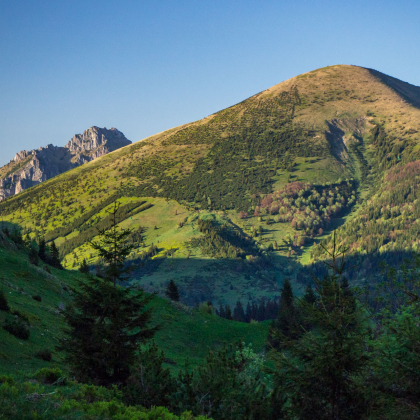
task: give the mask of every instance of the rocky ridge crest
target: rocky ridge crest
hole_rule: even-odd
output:
[[[11,162],[0,169],[0,201],[11,196],[60,174],[132,143],[118,129],[114,128],[109,129],[92,126],[81,134],[77,134],[63,147],[54,146],[50,144],[45,147],[41,147],[30,151],[24,150],[17,153]]]

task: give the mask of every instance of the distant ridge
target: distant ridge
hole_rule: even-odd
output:
[[[16,154],[13,160],[6,165],[0,168],[0,201],[10,196],[17,194],[26,189],[49,179],[53,177],[132,143],[118,129],[114,128],[109,129],[92,126],[81,134],[77,134],[63,147],[58,147],[51,144],[30,151],[24,150]]]

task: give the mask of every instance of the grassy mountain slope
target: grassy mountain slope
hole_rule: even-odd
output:
[[[341,226],[346,230],[368,207],[371,199],[387,181],[386,171],[419,159],[420,129],[419,88],[372,70],[351,66],[331,66],[295,77],[202,120],[171,129],[119,150],[48,181],[0,204],[0,215],[5,222],[21,226],[33,239],[43,235],[48,240],[57,240],[67,268],[77,268],[84,257],[94,266],[98,260],[87,244],[95,235],[95,226],[106,227],[106,207],[118,197],[123,204],[121,225],[134,228],[133,240],[138,246],[131,258],[136,270],[135,278],[148,290],[162,292],[168,280],[173,277],[181,287],[182,300],[190,305],[211,298],[214,304],[270,297],[279,293],[279,285],[285,277],[294,277],[302,265],[322,257],[313,245],[326,238],[332,229]],[[200,232],[198,218],[211,219],[211,230]],[[157,255],[146,254],[152,244],[158,247]],[[379,242],[369,252],[379,250]]]
[[[62,363],[62,355],[54,350],[57,340],[61,336],[64,325],[58,309],[71,301],[71,289],[83,275],[77,271],[55,269],[48,266],[36,266],[29,264],[26,250],[18,247],[1,233],[0,238],[0,287],[5,293],[11,310],[10,314],[0,310],[0,325],[4,324],[6,318],[10,319],[15,318],[29,325],[30,335],[29,339],[19,339],[0,327],[0,373],[30,372],[40,368]],[[152,304],[154,311],[153,322],[163,326],[156,336],[156,341],[160,348],[164,350],[170,366],[175,370],[182,368],[187,357],[192,366],[201,364],[209,350],[222,347],[224,343],[234,343],[239,341],[253,344],[256,350],[262,350],[268,330],[268,323],[248,324],[225,320],[216,316],[190,309],[181,305],[173,307],[168,300],[157,297]],[[53,351],[52,362],[46,362],[36,357],[37,352],[45,349]],[[40,295],[41,301],[32,298]]]

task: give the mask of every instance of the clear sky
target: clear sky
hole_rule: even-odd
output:
[[[62,146],[74,135],[93,125],[119,128],[130,140],[135,141],[177,125],[196,120],[236,103],[262,90],[301,73],[334,64],[353,64],[376,69],[413,84],[420,85],[420,0],[315,0],[242,1],[218,0],[140,0],[130,1],[49,0],[0,0],[0,165],[7,163],[19,150],[37,148],[51,143]]]

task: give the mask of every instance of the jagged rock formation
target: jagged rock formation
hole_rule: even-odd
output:
[[[67,171],[127,145],[131,144],[131,141],[126,138],[123,133],[115,128],[107,129],[94,126],[81,133],[76,135],[63,147],[59,147],[51,145],[34,150],[28,151],[24,150],[16,154],[13,160],[6,165],[0,168],[0,201],[10,196],[17,194],[26,189]]]

